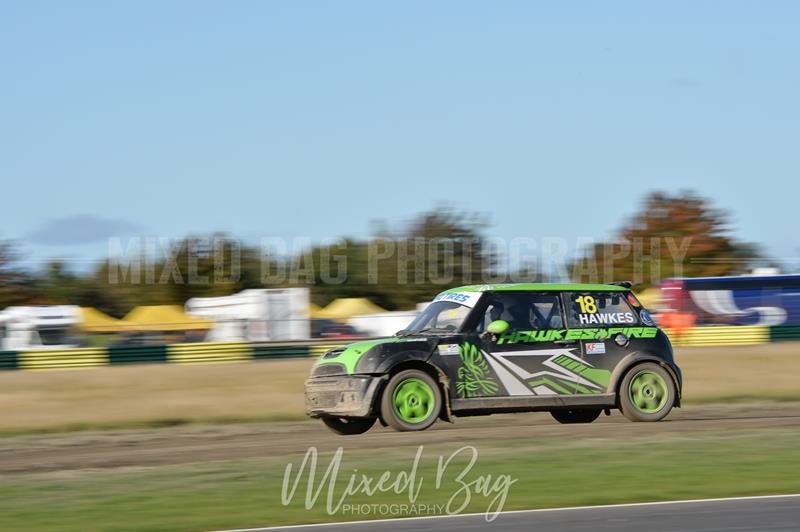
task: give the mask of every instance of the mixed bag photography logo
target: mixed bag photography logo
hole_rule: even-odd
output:
[[[486,521],[491,522],[504,510],[512,487],[519,480],[504,472],[478,473],[479,450],[469,445],[461,447],[449,454],[426,455],[424,446],[420,444],[413,457],[409,457],[409,467],[397,470],[371,468],[367,471],[349,465],[345,460],[345,451],[341,446],[333,453],[327,465],[323,464],[317,447],[310,446],[298,463],[289,462],[284,471],[281,495],[282,506],[301,503],[307,511],[323,506],[328,515],[399,517],[435,515],[457,515],[477,506],[484,512]]]

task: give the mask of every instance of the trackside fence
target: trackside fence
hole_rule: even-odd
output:
[[[241,342],[219,343],[189,343],[165,345],[111,347],[107,348],[82,348],[24,351],[0,351],[0,370],[37,370],[82,368],[112,365],[151,363],[191,364],[208,363],[222,363],[289,358],[300,358],[317,356],[338,345],[354,341],[344,340],[338,341],[326,340],[322,342],[316,341],[281,343],[253,343]]]

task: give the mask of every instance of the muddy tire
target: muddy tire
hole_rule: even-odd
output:
[[[411,369],[399,372],[390,379],[381,395],[381,416],[388,425],[399,431],[418,431],[426,429],[436,421],[442,409],[442,396],[439,386],[433,378],[423,371]]]
[[[634,366],[623,378],[619,391],[619,402],[623,415],[632,421],[643,422],[650,422],[662,420],[670,411],[675,403],[676,395],[676,389],[672,378],[666,370],[657,364],[653,363],[645,363]]]

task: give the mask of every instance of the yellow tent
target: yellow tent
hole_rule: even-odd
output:
[[[121,321],[106,314],[92,307],[80,307],[81,322],[78,327],[81,331],[91,333],[112,333],[121,330],[124,326]]]
[[[317,312],[315,317],[333,319],[346,319],[355,316],[375,314],[386,312],[386,311],[365,298],[341,298],[333,301],[323,309]]]
[[[142,306],[134,308],[121,321],[127,331],[175,331],[204,330],[208,329],[213,325],[212,321],[197,318],[187,315],[179,305],[158,305],[156,306]]]

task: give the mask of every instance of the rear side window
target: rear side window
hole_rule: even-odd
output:
[[[565,294],[568,322],[570,327],[588,327],[623,326],[637,324],[639,320],[637,315],[630,306],[626,299],[626,292],[589,292],[585,293],[573,292]]]

